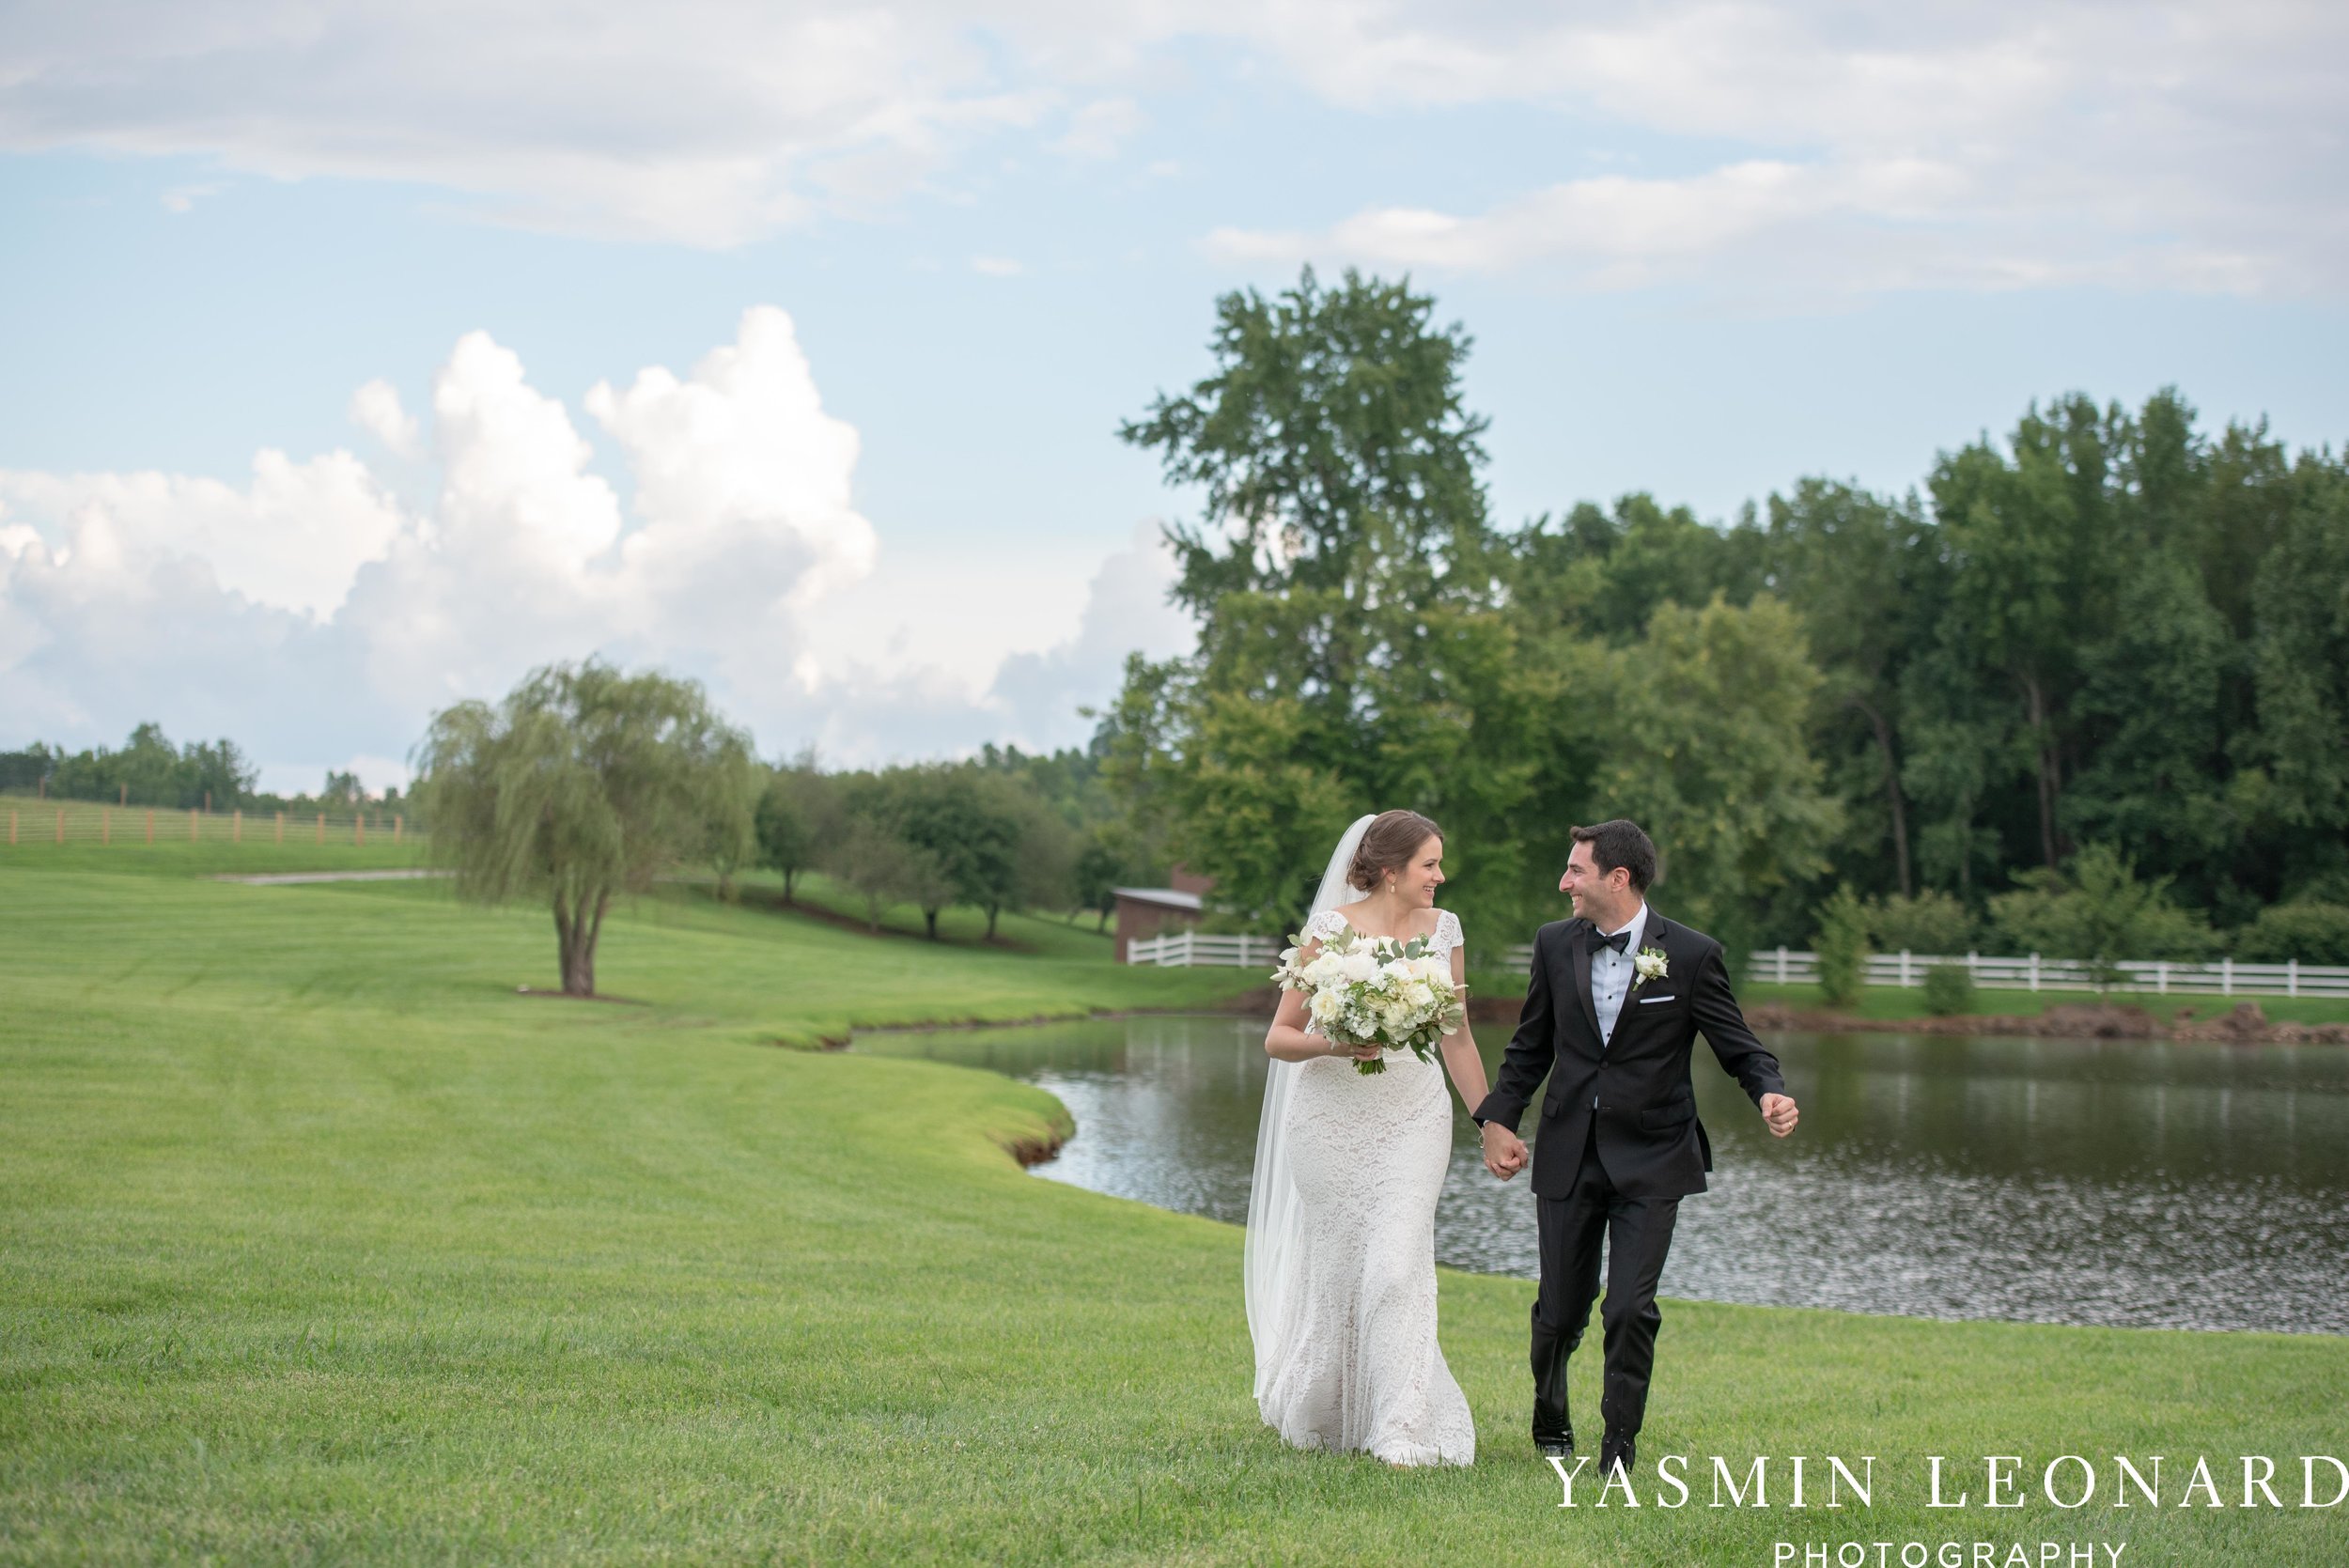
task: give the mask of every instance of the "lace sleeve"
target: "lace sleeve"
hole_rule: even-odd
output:
[[[1464,936],[1460,922],[1451,910],[1439,910],[1432,945],[1436,953],[1446,955],[1464,945]]]
[[[1344,929],[1347,924],[1345,916],[1336,908],[1326,909],[1312,917],[1302,934],[1309,942],[1324,942]]]

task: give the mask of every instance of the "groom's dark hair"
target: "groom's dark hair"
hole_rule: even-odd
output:
[[[1593,826],[1575,826],[1570,830],[1573,841],[1591,845],[1593,862],[1603,876],[1619,867],[1628,870],[1630,887],[1643,893],[1654,880],[1657,865],[1657,853],[1651,838],[1635,823],[1626,819],[1614,819]]]

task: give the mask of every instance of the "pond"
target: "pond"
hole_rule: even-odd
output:
[[[2337,1046],[2274,1046],[1797,1033],[1766,1035],[1804,1113],[1796,1136],[1777,1141],[1701,1044],[1692,1063],[1700,1107],[1717,1156],[1710,1191],[1684,1202],[1661,1291],[1671,1296],[1923,1316],[2208,1329],[2349,1332],[2349,1052]],[[1149,1016],[1017,1028],[858,1036],[859,1052],[926,1057],[988,1068],[1049,1090],[1071,1110],[1077,1134],[1037,1176],[1235,1223],[1244,1221],[1265,1071],[1262,1020],[1223,1016]],[[1482,1171],[1472,1124],[1455,1112],[1455,1149],[1436,1223],[1438,1261],[1459,1268],[1532,1278],[1536,1270],[1535,1210],[1525,1177],[1501,1185]],[[1486,1056],[1494,1064],[1506,1033],[1488,1025]]]

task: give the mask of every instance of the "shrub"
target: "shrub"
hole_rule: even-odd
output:
[[[2203,919],[2170,903],[2168,877],[2139,882],[2131,861],[2108,846],[2084,846],[2061,874],[2042,868],[2016,875],[2017,890],[1990,899],[1991,920],[2015,950],[2085,961],[2100,994],[2123,978],[2117,964],[2126,960],[2201,958],[2211,948],[2213,936]]]
[[[2323,965],[2349,965],[2349,905],[2306,902],[2266,908],[2233,943],[2234,955],[2247,962],[2278,963],[2292,961]]]
[[[1875,952],[1941,955],[1964,954],[1971,949],[1975,920],[1963,903],[1947,893],[1928,891],[1910,897],[1888,895],[1872,902],[1868,908],[1868,923]]]
[[[1933,1017],[1948,1017],[1972,1013],[1975,1003],[1975,988],[1971,973],[1966,966],[1952,964],[1934,965],[1925,974],[1922,989],[1925,1009]]]
[[[1826,1001],[1833,1006],[1856,1006],[1863,994],[1868,932],[1867,910],[1846,884],[1820,908],[1820,929],[1815,939],[1820,986]]]

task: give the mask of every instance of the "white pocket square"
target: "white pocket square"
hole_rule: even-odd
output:
[[[1667,994],[1639,999],[1641,1005],[1645,1005],[1670,1001],[1677,1000],[1676,994]]]

